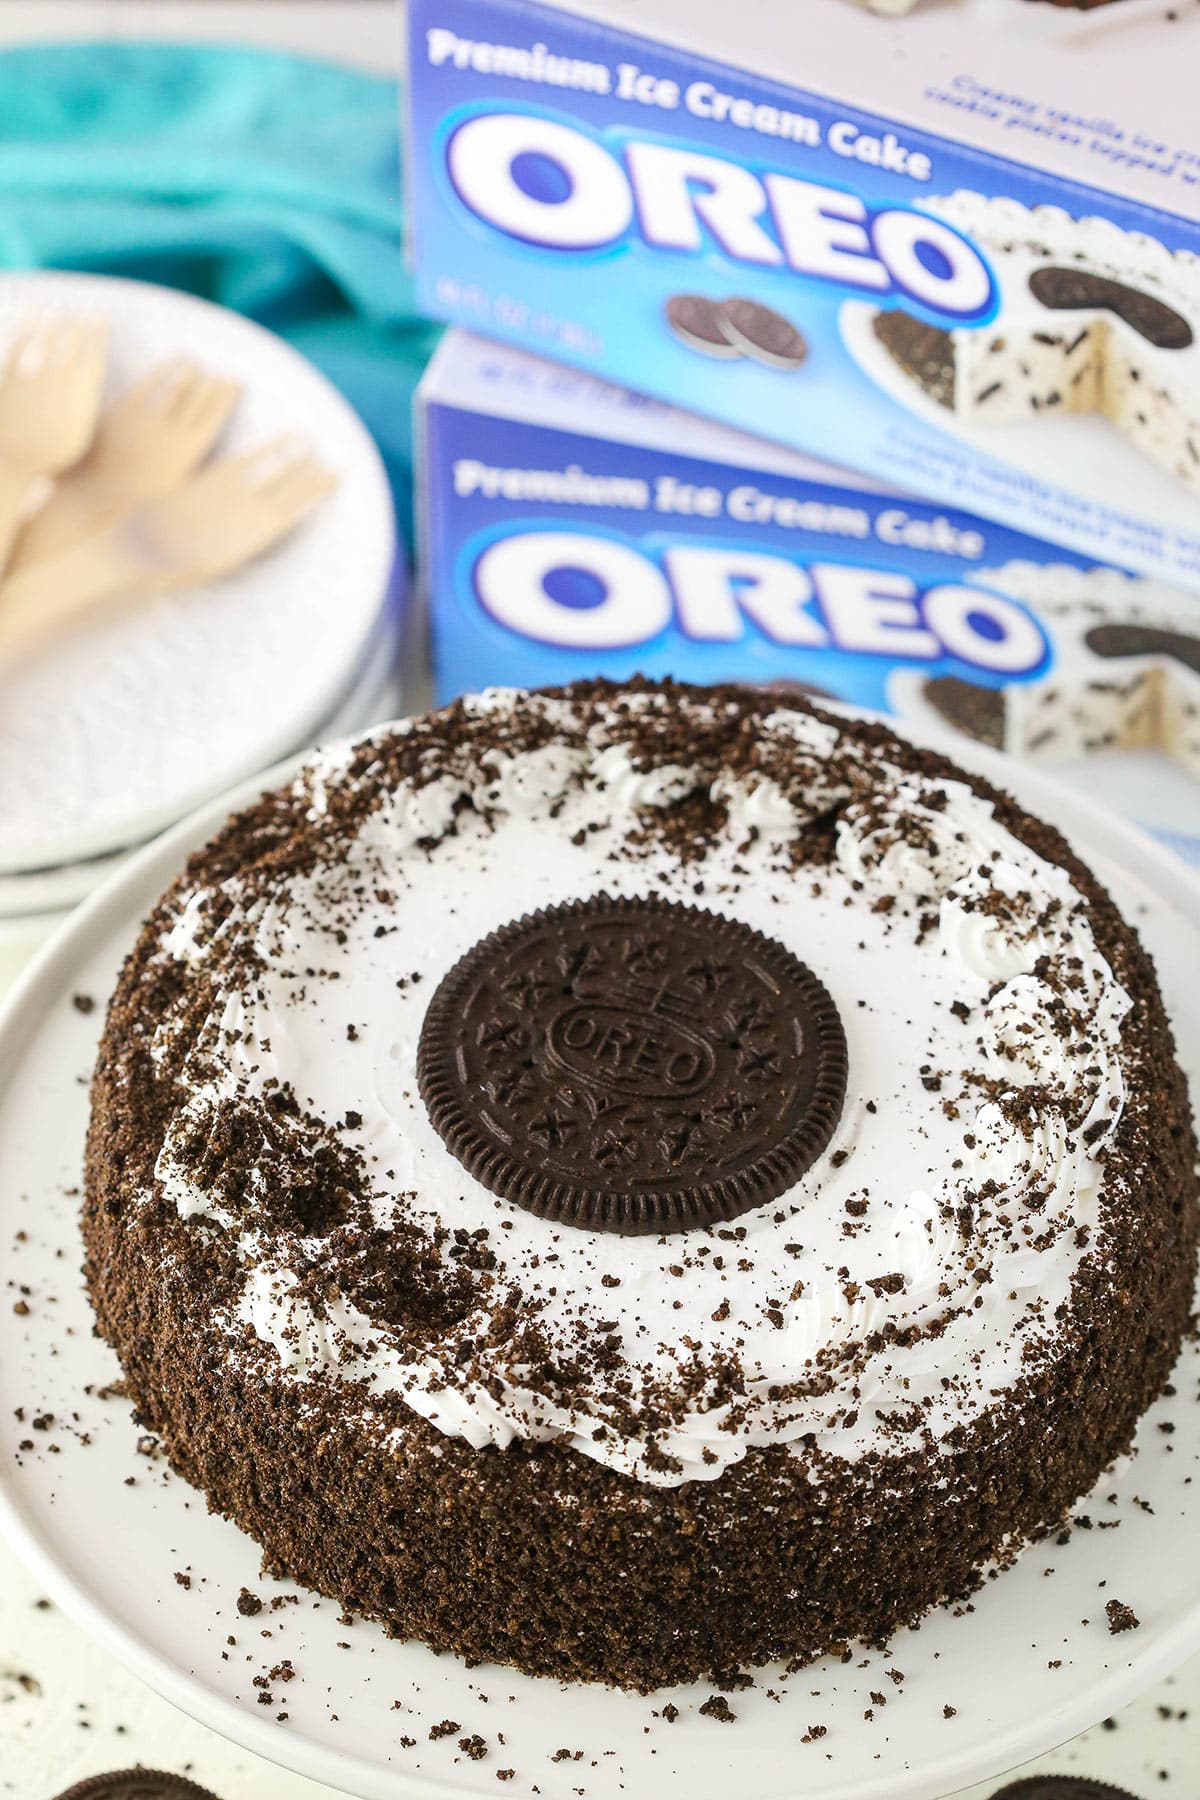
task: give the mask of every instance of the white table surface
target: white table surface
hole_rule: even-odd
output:
[[[49,1800],[88,1775],[137,1763],[189,1774],[225,1800],[329,1800],[329,1791],[241,1751],[184,1717],[99,1651],[49,1603],[7,1548],[0,1544],[0,1795],[21,1800]],[[147,37],[271,44],[382,71],[396,68],[399,38],[398,8],[388,0],[0,0],[0,47],[52,38]],[[1200,1793],[1200,1659],[1196,1659],[1119,1716],[1024,1770],[1075,1773],[1126,1786],[1141,1799],[1196,1800]],[[32,946],[0,945],[0,994],[11,983]],[[961,1800],[986,1800],[1000,1784],[988,1782]]]

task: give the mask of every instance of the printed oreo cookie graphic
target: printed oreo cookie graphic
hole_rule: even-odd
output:
[[[772,368],[787,372],[798,368],[807,358],[808,348],[805,338],[791,322],[778,312],[751,299],[736,298],[723,304],[722,314],[723,327],[733,344],[743,354]]]
[[[808,358],[808,343],[797,327],[779,312],[747,297],[716,301],[691,293],[670,296],[663,310],[668,326],[679,341],[690,348],[721,359],[748,357],[771,368],[786,372],[798,369]]]
[[[1160,297],[1103,274],[1084,269],[1051,264],[1034,270],[1027,285],[1035,298],[1051,311],[1087,310],[1109,312],[1157,349],[1189,349],[1195,336],[1189,320]]]
[[[726,332],[722,323],[723,303],[696,294],[675,294],[668,299],[664,308],[664,315],[669,328],[679,341],[691,349],[719,359],[732,359],[741,355],[741,351]]]

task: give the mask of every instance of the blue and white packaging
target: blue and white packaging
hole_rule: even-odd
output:
[[[1116,0],[1084,12],[1042,0],[810,0],[791,7],[753,0],[409,0],[408,178],[411,246],[422,304],[432,314],[573,364],[618,383],[1114,564],[1200,587],[1200,117],[1193,98],[1200,57],[1200,8],[1150,0]]]
[[[1200,854],[1200,596],[1071,553],[1003,526],[927,502],[497,343],[454,330],[445,336],[419,389],[419,527],[438,701],[495,684],[544,685],[602,673],[618,680],[637,673],[707,682],[733,680],[795,688],[887,712],[912,728],[936,726],[1026,756]]]

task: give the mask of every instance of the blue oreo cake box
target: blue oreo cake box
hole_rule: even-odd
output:
[[[1200,597],[867,479],[492,341],[455,330],[445,336],[419,389],[419,531],[438,701],[495,684],[546,685],[601,673],[620,680],[638,672],[706,682],[733,680],[789,688],[881,710],[917,731],[934,727],[1029,758],[1153,828],[1200,862]]]
[[[585,369],[607,379],[1104,561],[1196,587],[1200,582],[1200,145],[1193,77],[1200,60],[1200,7],[1117,0],[1087,10],[1036,0],[812,0],[787,8],[758,0],[410,0],[407,143],[411,252],[423,306],[435,315]]]

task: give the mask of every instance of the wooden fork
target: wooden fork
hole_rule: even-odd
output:
[[[157,367],[127,389],[100,416],[92,443],[85,456],[56,484],[46,503],[21,526],[10,558],[10,572],[53,556],[148,502],[172,492],[206,456],[225,425],[241,391],[237,383],[209,376],[187,358],[177,357]]]
[[[251,453],[209,463],[178,489],[54,557],[23,568],[0,585],[0,652],[9,652],[103,600],[115,597],[138,599],[208,582],[229,573],[273,547],[337,486],[336,476],[292,439],[283,437]]]
[[[19,515],[34,483],[41,477],[61,475],[84,455],[93,436],[100,405],[106,359],[107,325],[95,320],[64,320],[22,326],[11,345],[0,386],[0,569],[7,563]]]

